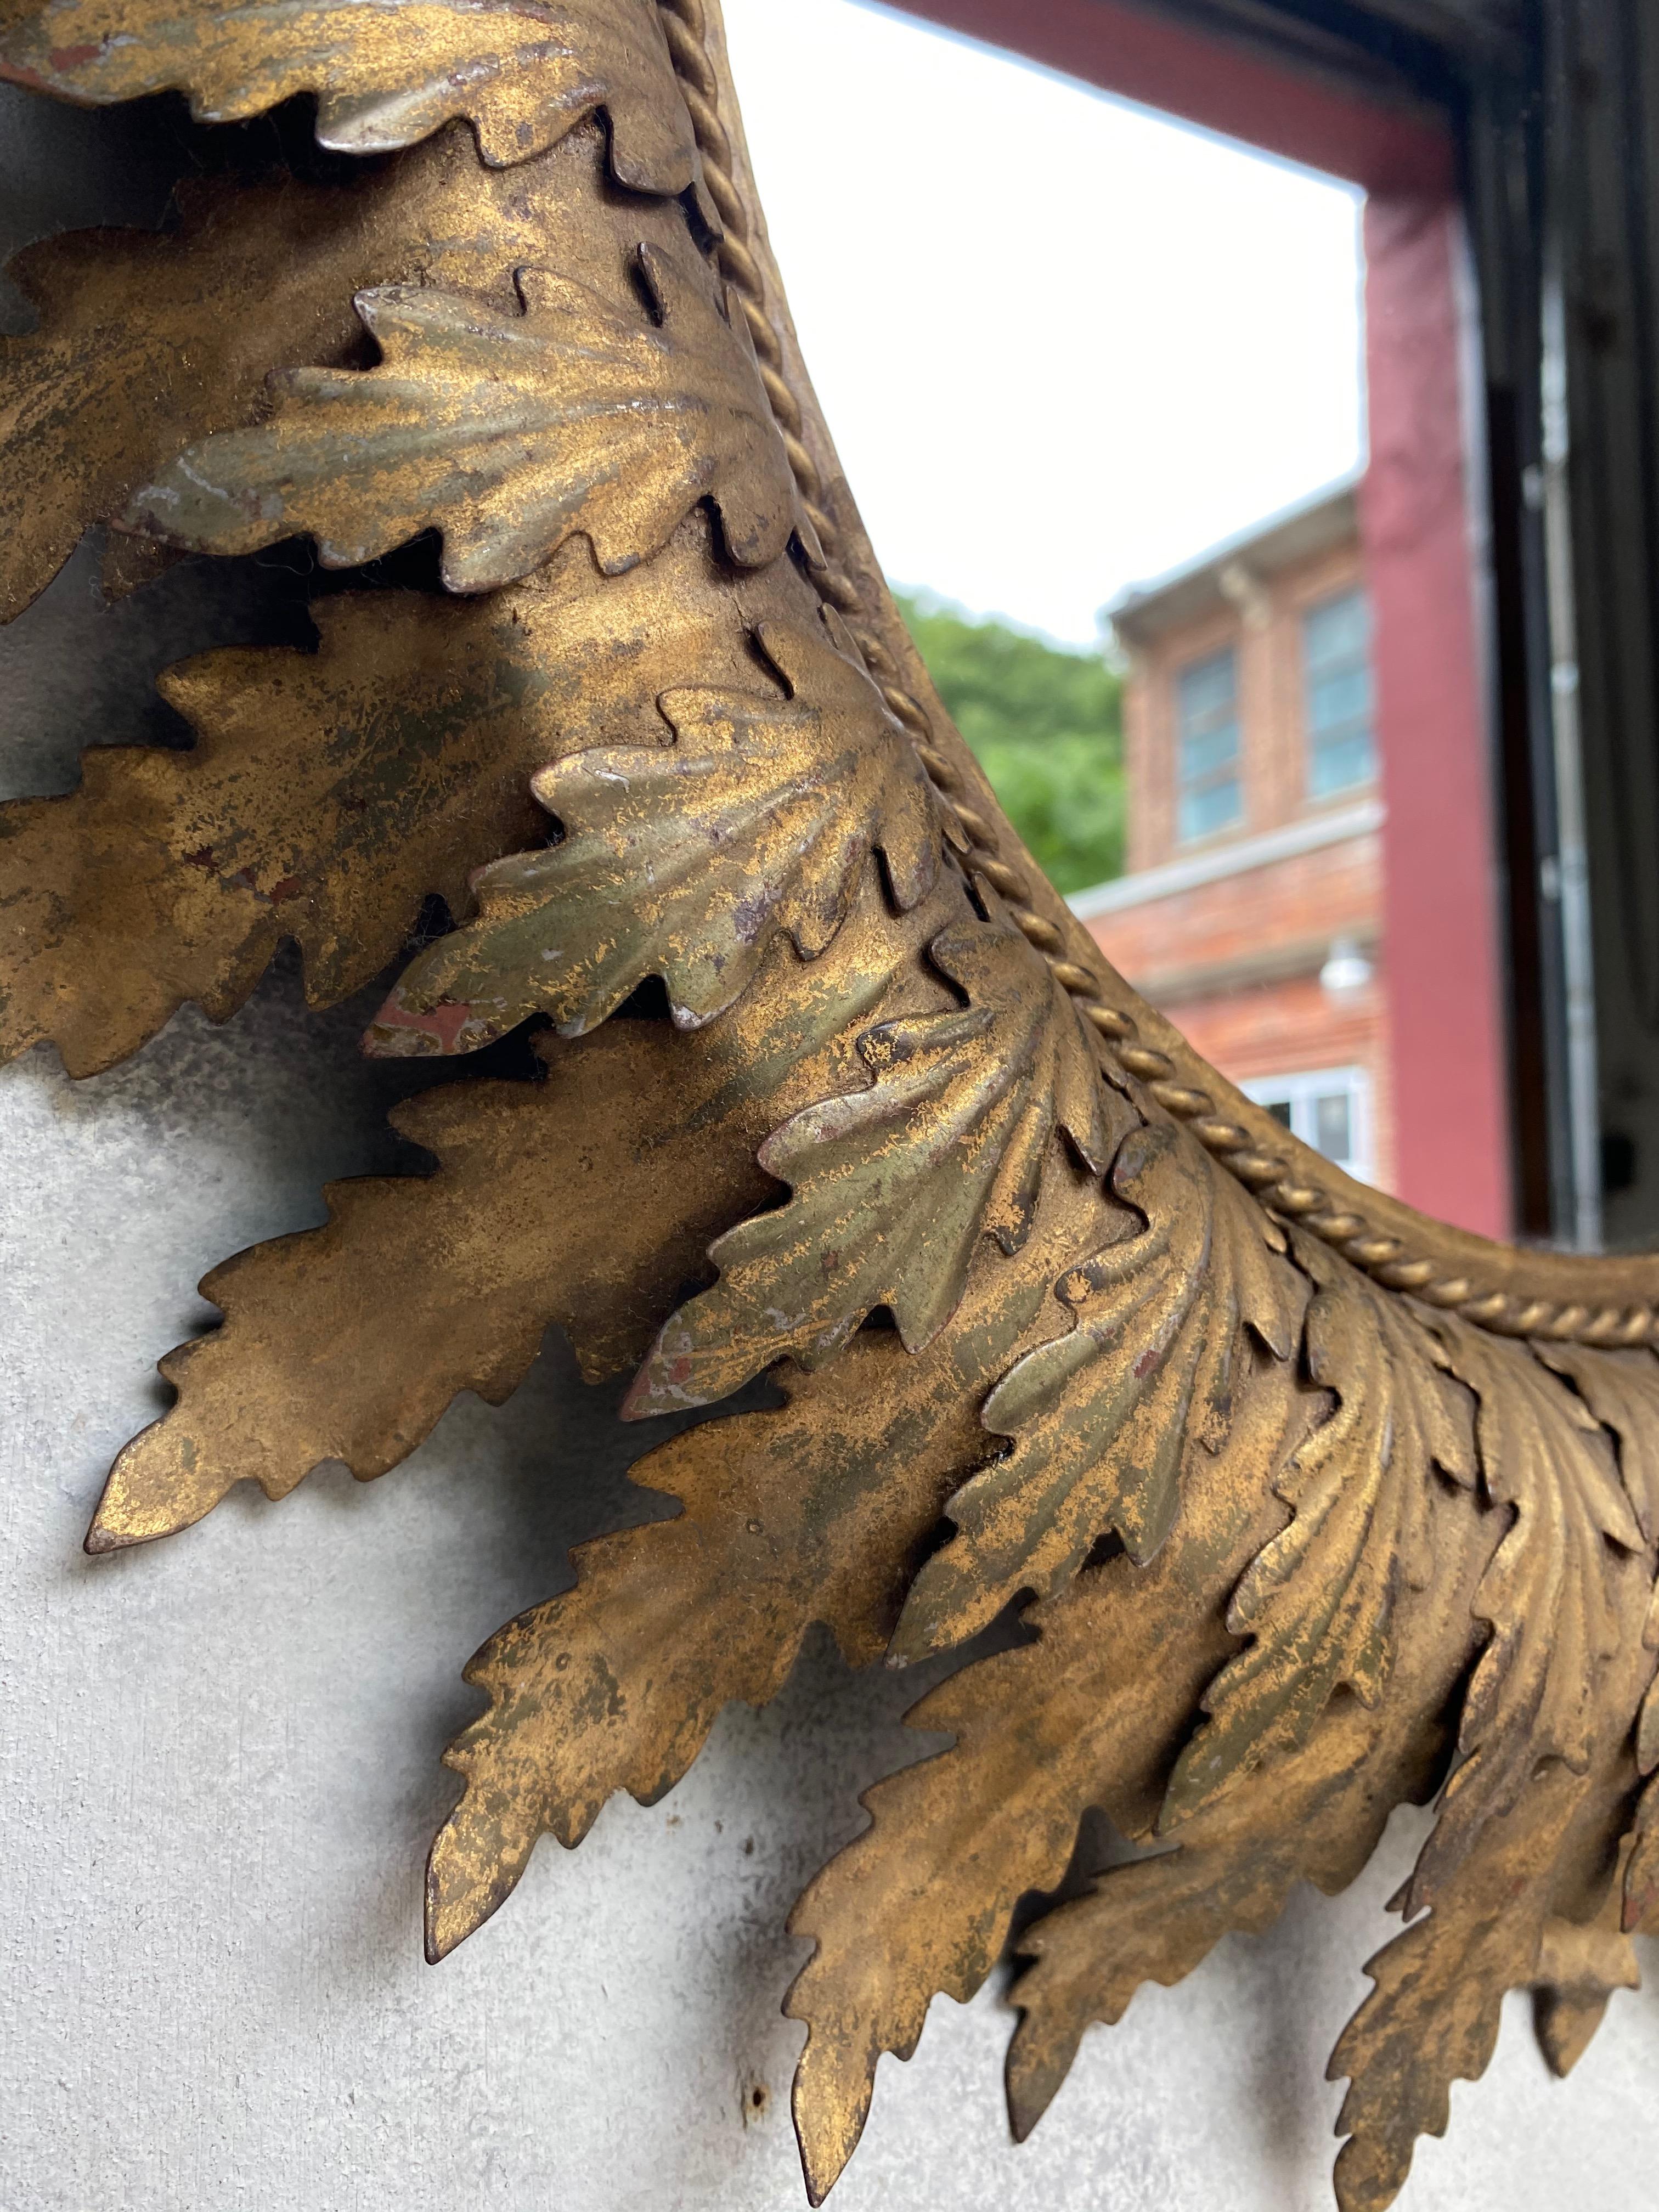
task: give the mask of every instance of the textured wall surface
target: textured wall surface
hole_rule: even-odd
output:
[[[861,1822],[857,1790],[930,1745],[898,1725],[926,1677],[849,1673],[816,1644],[771,1709],[729,1711],[688,1780],[655,1808],[614,1802],[577,1853],[544,1841],[509,1907],[438,1971],[420,1960],[420,1863],[454,1788],[437,1754],[477,1705],[459,1668],[489,1631],[567,1581],[569,1544],[663,1506],[625,1484],[629,1435],[554,1344],[506,1408],[462,1400],[410,1462],[371,1486],[325,1469],[279,1507],[243,1492],[170,1544],[88,1561],[78,1546],[112,1454],[165,1402],[152,1363],[210,1317],[191,1287],[211,1264],[251,1241],[319,1221],[324,1180],[398,1164],[380,1117],[411,1070],[364,1066],[354,1048],[363,1006],[313,1018],[283,971],[222,1030],[187,1012],[125,1067],[71,1086],[44,1051],[0,1073],[0,2212],[790,2212],[804,2202],[784,2106],[800,2031],[777,2008],[805,1948],[781,1931],[799,1884]],[[1007,2142],[999,2081],[1010,2017],[997,1988],[965,2009],[939,1999],[913,2063],[884,2062],[866,2141],[833,2201],[841,2212],[1323,2212],[1340,2089],[1321,2081],[1325,2054],[1366,1986],[1355,1964],[1392,1930],[1382,1912],[1421,1826],[1404,1814],[1362,1883],[1334,1904],[1303,1893],[1269,1936],[1229,1942],[1181,1990],[1142,1991],[1120,2028],[1091,2033],[1069,2083],[1028,2146]],[[1569,2088],[1549,2083],[1516,1999],[1488,2079],[1455,2094],[1452,2139],[1421,2148],[1404,2212],[1464,2212],[1471,2205],[1648,2212],[1659,2166],[1659,1993],[1622,1996]],[[91,548],[0,641],[6,792],[66,788],[79,743],[164,735],[143,696],[146,670],[214,642],[289,633],[257,574],[182,568],[132,601],[101,607]],[[26,136],[15,100],[0,102],[0,181],[28,181],[46,135]],[[17,191],[11,243],[47,224],[49,195]],[[52,221],[110,219],[94,195]]]

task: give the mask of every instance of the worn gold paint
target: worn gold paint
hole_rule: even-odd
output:
[[[428,1946],[441,1955],[507,1898],[544,1830],[575,1842],[611,1791],[655,1796],[684,1771],[724,1698],[769,1697],[815,1619],[858,1661],[946,1648],[1025,1591],[1036,1641],[965,1668],[917,1712],[956,1744],[871,1791],[872,1825],[807,1889],[793,1924],[817,1945],[788,2002],[810,2029],[793,2100],[810,2190],[821,2197],[857,2142],[882,2051],[912,2050],[935,1990],[969,1996],[998,1960],[1019,1898],[1059,1881],[1090,1806],[1163,1847],[1031,1929],[1008,2091],[1022,2136],[1051,2100],[1085,2027],[1276,1914],[1293,1882],[1352,1880],[1398,1802],[1439,1801],[1405,1905],[1434,1908],[1384,1949],[1332,2064],[1350,2077],[1336,2188],[1345,2212],[1382,2212],[1459,2078],[1485,2067],[1507,1989],[1535,1988],[1546,2053],[1565,2071],[1632,1969],[1627,1932],[1659,1924],[1659,1393],[1654,1258],[1589,1261],[1486,1245],[1346,1181],[1238,1096],[1114,974],[1002,820],[887,598],[806,380],[752,191],[714,15],[702,0],[587,0],[557,13],[592,82],[517,45],[528,9],[474,16],[467,92],[432,82],[462,13],[434,3],[191,9],[158,0],[74,0],[0,17],[0,67],[87,100],[173,83],[224,114],[318,88],[325,136],[362,149],[437,134],[340,185],[224,188],[164,241],[100,234],[34,255],[42,330],[3,350],[7,604],[20,605],[98,516],[228,553],[303,530],[338,562],[440,532],[447,580],[477,600],[380,592],[328,609],[319,654],[221,653],[170,679],[198,728],[197,753],[95,760],[79,795],[12,810],[0,972],[15,1045],[52,1036],[72,1067],[106,1065],[190,996],[223,1011],[289,931],[319,999],[354,987],[395,946],[428,892],[464,911],[484,861],[480,915],[404,977],[378,1033],[392,1048],[465,1048],[536,1010],[586,1036],[543,1040],[547,1080],[441,1089],[399,1115],[437,1172],[340,1187],[327,1227],[248,1252],[208,1278],[225,1326],[167,1363],[179,1403],[118,1460],[88,1542],[103,1550],[183,1527],[244,1478],[280,1497],[325,1457],[377,1474],[410,1452],[459,1389],[505,1396],[556,1320],[593,1373],[645,1356],[629,1412],[709,1401],[776,1364],[786,1407],[712,1424],[652,1455],[641,1474],[685,1511],[591,1548],[574,1590],[503,1629],[474,1669],[491,1703],[452,1753],[469,1786],[430,1866]],[[681,1029],[635,997],[660,978]],[[696,153],[708,200],[680,203]]]
[[[689,241],[668,250],[645,241],[604,291],[553,266],[516,269],[516,310],[422,281],[359,292],[356,310],[384,358],[373,370],[293,369],[277,380],[277,411],[270,425],[220,434],[184,453],[132,501],[125,525],[191,550],[224,555],[249,552],[295,533],[313,535],[324,566],[361,565],[434,526],[443,535],[443,580],[453,591],[491,590],[524,576],[580,532],[605,573],[618,575],[662,548],[687,513],[707,495],[720,514],[726,550],[747,568],[774,561],[796,526],[811,540],[744,322],[730,325]]]
[[[120,518],[132,497],[198,441],[246,423],[268,409],[267,376],[295,366],[344,362],[362,342],[353,295],[409,281],[451,288],[518,313],[513,273],[559,240],[562,269],[589,289],[624,289],[629,258],[641,241],[672,247],[684,235],[684,216],[607,185],[600,127],[587,124],[549,155],[503,174],[480,168],[465,129],[453,125],[414,151],[325,188],[282,177],[246,187],[185,179],[176,189],[180,222],[173,234],[100,229],[41,240],[12,258],[8,271],[40,311],[40,328],[0,343],[0,620],[13,617],[45,586],[90,524]]]
[[[609,1795],[623,1790],[653,1802],[686,1771],[725,1701],[766,1702],[781,1685],[809,1625],[825,1622],[854,1665],[880,1656],[902,1605],[906,1583],[954,1480],[984,1449],[973,1409],[978,1395],[1024,1340],[1042,1331],[1048,1267],[1105,1204],[1088,1179],[1072,1176],[1050,1183],[1031,1240],[1015,1270],[983,1254],[957,1316],[920,1356],[908,1355],[890,1331],[859,1334],[836,1368],[790,1380],[787,1408],[704,1425],[646,1455],[635,1479],[683,1502],[684,1514],[581,1547],[576,1589],[508,1625],[467,1669],[491,1705],[447,1755],[468,1790],[434,1844],[428,1880],[428,1945],[443,1956],[506,1899],[540,1832],[577,1843]]]
[[[1062,1133],[1081,1164],[1101,1172],[1121,1121],[1095,1076],[1073,1009],[1006,921],[971,920],[939,933],[927,946],[932,965],[961,989],[968,1006],[881,1023],[856,1039],[868,1086],[815,1103],[774,1132],[759,1152],[760,1164],[792,1188],[793,1200],[731,1231],[709,1249],[720,1280],[667,1322],[623,1408],[629,1419],[717,1401],[783,1353],[809,1370],[833,1355],[878,1306],[888,1310],[908,1350],[921,1352],[954,1312],[981,1243],[992,1237],[1010,1254],[1026,1241],[1043,1176],[1057,1167],[1055,1139]]]
[[[620,743],[629,724],[618,716],[611,743],[586,747],[534,776],[531,787],[563,834],[550,849],[513,856],[478,878],[479,921],[440,943],[406,971],[372,1041],[380,1052],[472,1049],[541,1012],[570,1035],[599,1024],[648,975],[664,979],[675,1022],[696,1028],[726,1008],[749,987],[775,935],[787,930],[803,957],[816,957],[840,929],[869,853],[880,850],[896,906],[907,911],[932,887],[939,866],[939,817],[930,787],[832,612],[827,621],[765,623],[753,633],[757,679],[773,674],[769,691],[665,686],[647,705],[653,744]],[[663,609],[664,639],[684,668],[707,668],[671,605]]]
[[[1228,1436],[1239,1378],[1249,1367],[1247,1330],[1282,1360],[1293,1351],[1305,1286],[1273,1255],[1284,1250],[1283,1233],[1219,1174],[1191,1139],[1164,1126],[1138,1129],[1118,1150],[1109,1182],[1124,1207],[1145,1215],[1146,1226],[1069,1265],[1055,1287],[1056,1304],[1074,1322],[1011,1367],[986,1401],[981,1418],[989,1435],[1012,1442],[948,1504],[957,1532],[917,1576],[899,1632],[898,1647],[908,1657],[949,1648],[983,1627],[1023,1589],[1043,1595],[1068,1581],[1103,1533],[1113,1532],[1143,1565],[1165,1540],[1181,1504],[1182,1457],[1191,1440],[1216,1451]]]
[[[779,942],[769,960],[775,981],[689,1040],[653,1022],[621,1021],[579,1041],[545,1040],[545,1083],[475,1082],[428,1093],[397,1110],[395,1126],[439,1160],[432,1177],[371,1178],[333,1186],[328,1225],[250,1249],[208,1275],[202,1293],[225,1310],[224,1325],[162,1363],[179,1402],[128,1445],[114,1465],[88,1540],[94,1550],[145,1540],[198,1520],[241,1479],[281,1498],[324,1459],[340,1459],[364,1479],[384,1473],[411,1452],[462,1389],[500,1403],[519,1383],[551,1323],[564,1327],[590,1379],[637,1360],[676,1293],[720,1231],[763,1202],[768,1186],[755,1154],[771,1122],[813,1097],[860,1080],[849,1030],[862,1019],[934,1006],[947,994],[917,956],[919,941],[949,908],[939,902],[893,929],[871,877],[835,947],[810,966]]]
[[[694,518],[667,555],[606,588],[580,543],[539,577],[476,602],[425,601],[408,594],[367,593],[318,602],[320,651],[220,651],[170,670],[160,687],[196,732],[192,750],[90,749],[76,794],[0,806],[0,1058],[49,1039],[76,1076],[98,1071],[133,1051],[187,1000],[223,1019],[241,1003],[284,937],[300,945],[310,1003],[329,1006],[368,983],[400,951],[431,895],[462,918],[471,909],[473,874],[546,826],[530,793],[531,778],[547,763],[623,726],[667,744],[656,698],[687,664],[749,681],[751,662],[743,606],[710,551],[706,523]],[[811,589],[783,565],[763,587],[766,609],[816,620]]]
[[[665,36],[651,0],[501,0],[486,8],[471,0],[9,0],[0,15],[0,76],[90,105],[113,102],[173,88],[189,94],[193,114],[209,123],[245,119],[303,92],[319,94],[317,136],[323,145],[349,154],[387,153],[412,144],[459,116],[473,124],[485,162],[506,167],[544,151],[599,106],[609,112],[617,179],[636,190],[678,195],[696,176],[696,141],[675,89]]]

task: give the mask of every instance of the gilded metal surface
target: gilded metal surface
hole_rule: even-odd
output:
[[[383,360],[371,371],[292,370],[279,379],[277,414],[269,426],[222,434],[183,453],[130,504],[125,525],[198,552],[244,554],[301,532],[314,536],[324,566],[359,566],[435,526],[444,537],[443,580],[453,591],[490,590],[527,574],[580,532],[605,573],[620,574],[662,547],[688,511],[708,496],[720,514],[727,550],[741,565],[763,566],[781,554],[797,519],[794,487],[759,377],[745,324],[728,325],[689,243],[671,253],[642,241],[630,270],[618,270],[608,295],[558,270],[522,267],[514,272],[521,313],[422,283],[362,291],[355,304]],[[637,274],[644,301],[626,280]]]
[[[878,1015],[932,1009],[949,995],[917,956],[920,934],[942,920],[942,901],[893,930],[872,871],[835,947],[808,968],[781,940],[757,988],[726,1015],[687,1038],[657,1022],[617,1021],[580,1040],[544,1039],[545,1083],[470,1082],[430,1092],[398,1110],[395,1125],[441,1163],[431,1178],[376,1178],[333,1186],[329,1224],[240,1254],[205,1278],[202,1293],[225,1310],[224,1325],[163,1363],[179,1402],[125,1448],[113,1468],[88,1540],[96,1550],[145,1540],[198,1520],[238,1480],[256,1480],[271,1498],[285,1495],[318,1463],[338,1458],[365,1479],[387,1471],[415,1448],[462,1389],[500,1402],[523,1376],[551,1322],[565,1328],[590,1378],[634,1363],[717,1231],[763,1202],[769,1185],[755,1157],[769,1127],[812,1099],[857,1083],[856,1030]]]
[[[592,1374],[640,1361],[628,1413],[709,1403],[772,1368],[786,1404],[709,1423],[647,1456],[641,1476],[684,1510],[586,1548],[576,1588],[501,1630],[470,1670],[489,1704],[450,1754],[467,1786],[429,1867],[428,1949],[441,1958],[507,1899],[543,1831],[574,1844],[611,1792],[660,1795],[693,1759],[722,1701],[771,1696],[814,1620],[859,1661],[949,1650],[1018,1598],[1036,1640],[961,1669],[915,1716],[955,1744],[869,1792],[872,1824],[810,1885],[793,1923],[817,1946],[787,2002],[809,2030],[793,2109],[815,2202],[855,2148],[882,2051],[912,2050],[935,1990],[969,1996],[997,1961],[1019,1899],[1059,1882],[1089,1807],[1159,1849],[1029,1928],[1007,2087],[1017,2133],[1036,2123],[1087,2026],[1276,1915],[1297,1881],[1340,1888],[1402,1801],[1437,1806],[1391,1943],[1332,2062],[1350,2080],[1335,2184],[1343,2212],[1380,2212],[1492,2045],[1504,1992],[1530,1985],[1549,2062],[1565,2072],[1634,1969],[1628,1935],[1659,1925],[1659,1261],[1578,1261],[1483,1244],[1347,1182],[1231,1089],[1115,976],[1017,842],[937,700],[883,586],[811,395],[754,200],[714,16],[697,0],[469,9],[376,0],[223,9],[70,0],[4,17],[3,65],[46,88],[89,100],[179,84],[205,113],[244,113],[305,85],[332,143],[410,147],[328,188],[225,187],[163,240],[104,234],[34,251],[41,331],[4,349],[3,584],[15,611],[97,518],[227,553],[307,532],[325,561],[351,564],[433,531],[461,600],[370,587],[319,608],[318,653],[216,653],[167,679],[198,732],[193,753],[91,756],[82,792],[0,813],[0,1000],[10,1049],[49,1037],[76,1071],[134,1050],[186,997],[227,1012],[289,934],[320,1001],[374,973],[435,892],[461,925],[405,972],[372,1035],[375,1049],[459,1054],[534,1014],[546,1079],[442,1087],[398,1116],[437,1171],[338,1187],[327,1226],[240,1255],[207,1279],[224,1327],[167,1360],[178,1403],[117,1460],[88,1544],[101,1551],[182,1528],[245,1478],[280,1497],[325,1458],[373,1476],[406,1456],[459,1389],[504,1397],[557,1321]]]
[[[696,148],[687,115],[674,88],[664,33],[650,0],[255,0],[220,6],[201,0],[10,0],[0,14],[0,76],[80,102],[97,105],[174,88],[189,94],[193,115],[210,123],[245,119],[303,92],[318,94],[317,136],[323,145],[349,154],[386,153],[411,145],[458,116],[472,123],[484,161],[506,167],[542,152],[599,106],[611,122],[613,173],[635,190],[678,195],[694,181]]]
[[[991,1237],[1010,1255],[1026,1243],[1040,1188],[1062,1133],[1082,1165],[1101,1171],[1115,1126],[1073,1011],[1006,922],[973,919],[941,933],[927,946],[931,965],[961,989],[968,1005],[880,1023],[856,1038],[866,1085],[814,1103],[779,1127],[760,1149],[759,1164],[792,1188],[792,1200],[728,1231],[708,1251],[720,1280],[670,1320],[641,1368],[623,1410],[629,1419],[715,1402],[784,1353],[808,1370],[833,1355],[878,1306],[887,1310],[907,1350],[921,1351],[955,1311],[981,1240]]]
[[[604,1021],[647,975],[663,978],[676,1024],[695,1028],[722,1012],[749,987],[774,936],[786,930],[804,958],[817,957],[841,928],[869,852],[879,848],[896,905],[906,912],[933,886],[939,863],[939,820],[929,785],[867,676],[844,652],[845,628],[825,609],[828,629],[762,625],[752,641],[775,679],[769,692],[669,687],[641,705],[657,724],[651,744],[592,744],[534,775],[531,788],[563,832],[552,848],[506,859],[478,877],[479,921],[436,945],[404,974],[372,1042],[382,1052],[471,1048],[542,1012],[576,1036]],[[698,640],[680,638],[672,610],[665,611],[691,666]]]
[[[1144,1216],[1145,1228],[1116,1237],[1101,1250],[1070,1264],[1054,1287],[1055,1300],[1074,1316],[1071,1333],[1054,1335],[1011,1368],[986,1401],[981,1420],[990,1437],[1012,1442],[950,1501],[957,1534],[925,1565],[911,1592],[896,1642],[906,1657],[947,1649],[981,1629],[1023,1589],[1043,1595],[1067,1583],[1103,1533],[1111,1532],[1143,1564],[1163,1546],[1181,1504],[1182,1455],[1190,1440],[1213,1452],[1226,1441],[1251,1335],[1281,1360],[1291,1355],[1304,1290],[1272,1255],[1285,1249],[1283,1234],[1171,1128],[1136,1127],[1116,1149],[1109,1183],[1130,1219]]]

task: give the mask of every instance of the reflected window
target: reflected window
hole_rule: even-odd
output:
[[[1308,788],[1310,798],[1322,798],[1371,781],[1375,775],[1374,694],[1370,658],[1370,614],[1365,592],[1357,588],[1310,608],[1302,620],[1308,749]]]
[[[1238,1087],[1289,1130],[1337,1166],[1362,1181],[1371,1181],[1370,1080],[1366,1069],[1353,1066],[1249,1079]]]
[[[1183,844],[1212,836],[1242,821],[1243,804],[1239,770],[1240,733],[1237,705],[1236,653],[1230,647],[1180,670],[1176,680],[1178,787],[1177,836]]]

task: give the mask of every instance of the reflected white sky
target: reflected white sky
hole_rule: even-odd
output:
[[[808,361],[854,489],[889,574],[1067,639],[1091,639],[1097,610],[1126,583],[1157,574],[1355,466],[1363,437],[1358,194],[853,0],[724,0],[733,64],[760,187]]]

